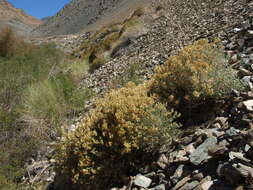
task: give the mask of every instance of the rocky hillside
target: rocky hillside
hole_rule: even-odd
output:
[[[7,26],[11,27],[15,31],[19,33],[20,34],[26,34],[30,32],[35,28],[42,24],[42,21],[35,18],[26,14],[23,10],[19,9],[16,8],[7,1],[5,0],[1,0],[0,3],[0,28]]]
[[[218,37],[223,46],[222,50],[227,59],[226,66],[238,75],[234,75],[237,80],[244,81],[246,87],[241,91],[230,88],[226,98],[218,100],[218,110],[214,110],[206,104],[199,104],[199,113],[205,109],[205,117],[202,121],[202,113],[197,116],[190,115],[182,124],[182,131],[180,136],[162,149],[151,156],[143,153],[139,156],[142,158],[134,168],[130,168],[126,171],[120,169],[120,175],[110,175],[111,170],[103,171],[109,179],[104,188],[94,188],[92,189],[122,190],[253,190],[253,113],[253,7],[253,0],[146,0],[141,13],[135,12],[141,4],[141,0],[74,0],[55,16],[50,18],[34,31],[49,36],[35,39],[35,43],[54,42],[69,55],[70,62],[63,72],[67,71],[72,74],[79,86],[90,89],[94,92],[93,97],[84,103],[85,111],[72,117],[66,117],[67,123],[64,127],[65,131],[76,137],[72,143],[71,138],[57,137],[58,141],[49,142],[39,151],[35,151],[25,165],[25,174],[22,180],[24,184],[35,188],[38,183],[41,189],[53,190],[65,185],[64,180],[69,183],[69,179],[61,178],[61,171],[69,167],[68,177],[75,173],[74,168],[78,166],[76,171],[81,172],[74,176],[83,178],[81,169],[86,169],[86,163],[81,160],[79,165],[71,164],[76,155],[82,159],[84,147],[77,148],[80,139],[86,135],[79,133],[86,124],[86,119],[90,117],[89,111],[95,110],[93,120],[101,115],[99,111],[108,110],[106,106],[115,100],[117,107],[123,101],[112,96],[111,100],[103,99],[99,102],[104,102],[105,110],[96,105],[95,100],[106,97],[106,92],[120,88],[130,81],[140,83],[154,80],[155,68],[166,65],[167,60],[180,49],[202,38],[206,38],[212,41]],[[70,143],[71,147],[62,147],[63,155],[55,156],[55,147],[59,143]],[[101,159],[107,161],[112,158],[112,168],[118,168],[114,165],[121,163],[118,154]],[[63,163],[61,159],[69,153],[65,151],[70,149],[68,161]],[[215,75],[219,79],[221,75],[233,76],[219,69],[219,76]],[[89,72],[87,68],[91,67],[93,63],[99,63],[95,69]],[[74,189],[90,189],[85,187],[80,180],[81,188],[71,188]],[[181,89],[187,88],[189,83],[182,83]],[[115,146],[115,151],[119,150],[124,146]],[[83,139],[83,145],[87,144],[87,139]],[[109,122],[108,126],[114,128],[114,120],[112,126]],[[185,75],[181,81],[188,80]],[[62,164],[59,171],[59,159]],[[99,162],[94,162],[95,168]],[[115,115],[111,114],[108,120]],[[228,81],[220,81],[221,84]],[[140,92],[136,89],[134,93]]]
[[[73,0],[60,11],[56,15],[52,17],[46,22],[35,30],[33,34],[38,34],[44,36],[60,35],[67,34],[71,34],[79,32],[85,29],[86,30],[97,29],[102,26],[114,21],[116,22],[122,19],[138,6],[144,0],[83,0]]]
[[[80,82],[81,85],[89,87],[98,94],[102,95],[109,90],[121,87],[117,80],[127,77],[128,68],[136,63],[140,67],[134,71],[141,79],[147,80],[151,78],[155,67],[163,64],[174,51],[201,38],[213,39],[218,36],[225,47],[225,51],[230,59],[230,64],[239,71],[239,77],[246,81],[250,89],[253,89],[252,79],[253,73],[252,42],[253,28],[252,15],[253,1],[235,0],[194,0],[188,1],[168,0],[151,0],[151,5],[145,14],[140,16],[143,32],[128,39],[129,43],[122,48],[118,48],[115,54],[103,65],[92,73],[86,74]],[[169,149],[162,152],[153,163],[149,163],[139,170],[138,175],[128,176],[123,181],[119,175],[119,183],[124,183],[125,187],[118,186],[112,190],[141,190],[145,189],[156,190],[165,190],[169,189],[176,190],[229,190],[233,189],[240,190],[252,189],[252,178],[253,174],[252,155],[252,91],[246,92],[240,92],[234,91],[227,109],[219,115],[212,114],[208,121],[198,126],[191,127],[187,124],[181,138],[170,145]],[[55,160],[42,154],[41,158],[35,158],[27,168],[30,173],[34,173],[27,181],[40,180],[36,177],[42,171],[48,171],[42,179],[49,182],[48,189],[53,189],[55,172],[51,166],[55,165]],[[80,39],[89,39],[90,35],[83,34],[74,36],[62,36],[58,42],[64,47],[80,45]],[[71,125],[68,130],[75,130],[81,121],[77,119],[76,124]],[[82,52],[75,52],[75,57],[83,59]],[[102,36],[98,41],[104,40]],[[61,17],[60,14],[54,18]]]
[[[148,79],[152,76],[153,70],[156,66],[160,65],[176,50],[200,38],[213,38],[217,37],[228,40],[233,33],[234,28],[249,24],[250,8],[250,4],[242,0],[238,1],[232,0],[219,2],[215,1],[211,4],[209,0],[201,1],[181,1],[173,0],[167,1],[162,0],[158,1],[150,1],[151,4],[150,9],[142,18],[145,29],[145,33],[132,39],[130,44],[125,48],[121,49],[118,53],[119,54],[93,73],[86,77],[83,81],[83,83],[93,88],[97,93],[106,90],[115,79],[122,77],[122,74],[127,67],[132,64],[140,64],[142,69],[137,71],[144,79]],[[213,7],[210,9],[210,3]]]

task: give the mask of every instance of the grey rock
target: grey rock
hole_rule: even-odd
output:
[[[235,136],[239,134],[239,130],[238,130],[233,127],[232,127],[226,131],[225,134],[229,136],[230,137],[231,137]]]
[[[249,151],[251,147],[247,144],[246,144],[244,148],[244,151],[247,152]]]
[[[187,183],[182,187],[178,190],[192,190],[198,186],[199,184],[199,182],[197,181],[193,181],[189,183]]]
[[[206,182],[211,181],[212,181],[212,177],[211,176],[207,176],[200,181],[200,185]]]
[[[219,137],[223,135],[224,135],[224,131],[222,131],[218,129],[211,129],[213,136],[218,137]],[[225,126],[226,124],[226,122],[224,122],[222,126]]]
[[[227,43],[226,48],[228,48],[229,50],[233,50],[237,47],[236,46],[235,42],[232,42],[228,44]]]
[[[217,138],[213,137],[209,137],[211,138],[206,139],[203,144],[202,144],[198,147],[197,148],[190,156],[190,160],[194,165],[198,165],[202,163],[205,160],[207,160],[211,157],[208,155],[208,151],[211,147],[216,145],[217,143]]]
[[[220,145],[226,146],[230,145],[228,141],[224,139],[225,140],[220,141],[219,144]]]
[[[56,163],[56,160],[54,159],[50,159],[50,161],[52,164]]]
[[[160,184],[162,185],[159,185],[153,188],[149,189],[150,190],[166,190],[166,188],[165,184]]]
[[[207,181],[202,184],[200,186],[199,190],[209,190],[213,184],[215,182],[211,181]]]
[[[223,127],[225,127],[228,123],[228,118],[224,117],[217,117],[214,122],[215,123],[213,124],[218,123]]]
[[[179,165],[175,172],[173,176],[171,176],[171,179],[173,183],[177,183],[179,179],[180,180],[181,179],[184,171],[184,165]]]
[[[253,30],[248,30],[248,33],[251,35],[253,35]]]
[[[250,175],[253,176],[253,168],[240,163],[239,163],[235,166],[236,168],[243,177],[246,178]]]
[[[229,62],[230,60],[230,64],[236,63],[238,60],[238,56],[239,55],[235,54],[230,58]]]
[[[246,76],[242,78],[243,81],[247,83],[247,84],[252,91],[253,87],[253,83],[251,81],[251,76]]]
[[[146,174],[143,176],[150,178],[154,177],[155,175],[156,177],[156,172],[151,172]]]
[[[202,173],[196,173],[198,174],[194,174],[192,177],[193,180],[197,180],[200,181],[204,178],[204,174]]]
[[[232,89],[232,94],[237,97],[241,96],[240,95],[240,92],[238,90]]]
[[[222,136],[224,133],[224,131],[221,131],[221,130],[217,128],[212,128],[214,129],[209,129],[199,130],[194,134],[199,135],[207,134],[205,135],[208,137],[214,137],[212,136],[218,137]],[[213,123],[216,124],[220,122],[218,122]],[[223,125],[224,124],[220,125],[223,126]]]
[[[242,31],[242,28],[234,28],[234,32],[237,32],[235,33]]]
[[[144,176],[140,174],[136,176],[133,183],[134,183],[134,185],[145,188],[149,187],[152,181],[151,179]]]
[[[228,148],[224,145],[220,145],[219,143],[219,145],[211,147],[208,151],[208,154],[212,156],[213,157],[222,156],[226,155],[225,154],[228,150]]]
[[[189,160],[190,159],[186,156],[187,154],[188,153],[184,150],[180,150],[180,152],[179,150],[176,158],[176,161],[183,161],[184,162]]]
[[[247,92],[247,98],[249,99],[253,99],[253,92],[252,91],[248,91],[250,92]]]
[[[253,74],[252,72],[244,68],[239,68],[239,74],[241,77],[248,76],[252,76]]]
[[[195,148],[192,142],[191,144],[190,144],[185,147],[184,146],[184,151],[185,149],[186,153],[190,154],[194,152],[195,150]]]
[[[181,142],[183,145],[187,145],[191,143],[193,140],[192,136],[188,136],[184,137],[181,141]]]
[[[252,148],[253,146],[253,130],[249,130],[247,134],[247,142]]]
[[[161,157],[158,158],[157,164],[160,168],[165,169],[166,167],[169,163],[169,161],[167,157],[165,157],[167,156],[163,154],[159,156]]]
[[[185,177],[178,182],[171,190],[177,190],[183,186],[189,181],[192,179],[190,178],[192,177],[189,176]]]
[[[246,111],[253,112],[253,100],[248,100],[241,103],[243,104],[243,105],[246,110]]]
[[[243,153],[239,152],[231,152],[229,153],[229,157],[232,161],[233,159],[237,159],[247,162],[248,162],[252,161],[244,157]]]

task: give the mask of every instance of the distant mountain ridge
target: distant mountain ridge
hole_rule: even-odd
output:
[[[5,27],[10,27],[19,34],[26,35],[34,29],[43,23],[44,22],[31,16],[26,14],[23,10],[16,8],[10,3],[6,0],[0,0],[0,29],[4,28]]]
[[[72,34],[77,33],[83,30],[88,28],[98,21],[100,21],[100,24],[108,21],[112,22],[113,12],[115,17],[120,17],[120,15],[133,10],[137,4],[144,0],[73,0],[68,4],[54,16],[50,18],[43,24],[34,30],[34,34],[38,34],[41,36],[48,36],[59,35]]]

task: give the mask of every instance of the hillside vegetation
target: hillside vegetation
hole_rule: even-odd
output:
[[[25,42],[9,28],[0,31],[0,190],[129,190],[251,190],[253,186],[253,42],[252,1],[236,0],[191,0],[187,1],[169,0],[150,0],[148,4],[134,10],[120,22],[112,22],[108,25],[101,25],[93,32],[78,35],[50,37],[38,40],[36,44]],[[89,22],[99,23],[100,17],[116,13],[113,8],[127,1],[123,0],[74,0],[55,16],[51,18],[38,30],[45,31],[44,35],[77,32]],[[69,28],[81,19],[89,4],[93,11],[75,28]],[[67,22],[66,18],[72,18],[73,22]],[[58,43],[43,43],[52,40]]]
[[[4,181],[15,184],[19,182],[24,174],[23,167],[27,158],[32,155],[34,150],[40,146],[44,140],[52,140],[59,134],[61,125],[63,125],[67,117],[72,117],[81,111],[85,102],[93,93],[85,88],[79,88],[74,81],[70,72],[64,72],[65,62],[63,53],[56,49],[53,44],[46,44],[38,46],[24,42],[9,29],[5,29],[0,34],[0,75],[1,77],[0,84],[0,160],[1,164],[0,169],[0,178]],[[8,188],[4,186],[0,189]]]
[[[131,168],[139,168],[142,159],[141,154],[147,156],[158,153],[160,149],[164,145],[169,145],[172,141],[177,139],[180,132],[179,126],[185,126],[184,119],[189,118],[189,114],[195,114],[195,118],[201,119],[207,112],[211,112],[219,100],[229,98],[232,89],[237,90],[244,90],[244,84],[238,79],[235,71],[229,66],[221,47],[218,42],[208,42],[208,40],[202,39],[182,49],[177,55],[170,57],[163,66],[158,67],[154,77],[149,81],[143,84],[136,86],[132,83],[128,83],[125,87],[108,93],[104,98],[98,100],[95,105],[95,109],[91,110],[86,118],[75,132],[66,136],[66,140],[58,147],[56,158],[57,159],[58,183],[60,187],[68,185],[70,189],[80,189],[83,185],[87,189],[103,189],[103,187],[117,184],[119,175],[132,173]],[[199,109],[199,105],[212,105],[202,112],[193,112]],[[222,77],[216,77],[220,72],[223,73]]]
[[[81,185],[85,185],[89,189],[100,189],[105,185],[115,184],[117,176],[124,171],[128,172],[130,168],[138,163],[138,158],[142,153],[153,155],[164,145],[168,144],[177,138],[176,134],[180,134],[181,118],[189,117],[189,113],[193,113],[200,105],[207,104],[215,107],[216,100],[227,98],[232,89],[241,90],[245,87],[236,76],[236,72],[229,66],[218,42],[209,43],[208,40],[200,40],[195,43],[182,49],[178,54],[169,58],[163,66],[158,67],[154,76],[150,81],[137,85],[129,82],[124,88],[110,92],[104,98],[98,99],[95,105],[76,132],[67,136],[63,144],[58,147],[56,157],[60,187],[64,184],[76,188]],[[23,165],[32,152],[42,145],[45,140],[51,140],[61,135],[61,126],[65,124],[65,120],[84,110],[85,101],[93,94],[90,90],[78,87],[74,79],[78,71],[68,66],[67,61],[62,52],[56,49],[53,44],[46,44],[38,46],[26,43],[18,38],[9,28],[0,33],[0,47],[5,47],[0,50],[1,60],[0,74],[1,72],[0,91],[1,105],[0,109],[1,125],[1,162],[0,175],[4,184],[4,188],[15,188],[24,174]],[[199,113],[195,117],[201,117],[204,113]],[[117,162],[117,171],[114,167]]]

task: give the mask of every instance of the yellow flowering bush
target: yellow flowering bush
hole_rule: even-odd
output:
[[[212,99],[222,98],[228,95],[232,89],[242,89],[244,85],[242,83],[237,77],[237,72],[228,65],[227,60],[218,42],[209,43],[207,39],[200,39],[193,44],[187,46],[182,49],[175,55],[170,57],[165,64],[159,67],[150,83],[150,93],[156,95],[165,102],[171,104],[175,109],[181,108],[179,111],[185,110],[187,106],[193,107],[204,102],[206,102]]]
[[[175,138],[178,133],[179,124],[173,121],[180,115],[173,111],[167,111],[164,105],[156,102],[152,97],[148,97],[147,90],[145,85],[137,86],[130,82],[126,87],[111,92],[101,99],[96,102],[96,108],[90,112],[87,118],[82,123],[76,131],[68,136],[66,141],[59,148],[57,158],[58,172],[64,179],[74,187],[79,188],[80,185],[86,189],[101,189],[106,185],[118,180],[119,174],[124,173],[137,159],[137,153],[142,152],[157,151],[162,144],[171,142],[172,138]]]

